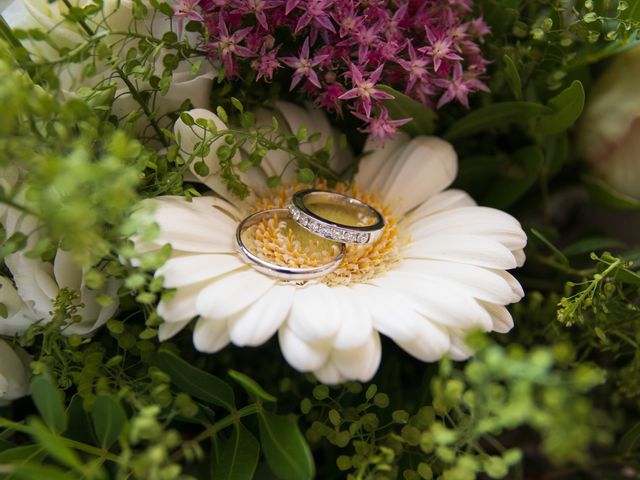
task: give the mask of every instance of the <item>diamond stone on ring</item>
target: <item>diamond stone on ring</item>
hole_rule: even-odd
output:
[[[288,208],[292,219],[305,229],[317,235],[333,241],[350,244],[365,244],[372,243],[380,237],[385,226],[385,220],[381,213],[369,205],[359,200],[349,196],[333,192],[313,189],[297,191],[293,196]]]
[[[252,252],[247,246],[243,238],[243,234],[251,227],[264,220],[278,217],[282,219],[287,219],[292,217],[287,209],[268,209],[252,214],[247,217],[238,225],[235,236],[237,245],[237,249],[244,261],[260,272],[272,277],[282,280],[289,281],[304,281],[321,277],[329,273],[339,266],[344,257],[345,247],[344,243],[339,243],[339,252],[333,260],[325,264],[311,267],[289,267],[277,264],[264,259]]]

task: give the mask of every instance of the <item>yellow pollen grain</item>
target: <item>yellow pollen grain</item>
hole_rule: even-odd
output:
[[[381,236],[376,242],[366,245],[347,245],[343,261],[333,272],[323,277],[322,281],[329,285],[346,285],[371,279],[389,270],[400,258],[400,248],[406,240],[402,241],[397,221],[389,207],[381,203],[374,194],[360,191],[356,186],[341,183],[328,188],[325,182],[317,182],[314,188],[330,190],[356,198],[374,207],[384,215],[387,224]],[[257,255],[266,260],[283,266],[303,268],[325,264],[334,260],[339,252],[339,245],[310,233],[291,220],[274,217],[263,221],[248,229],[243,239],[248,248]],[[309,187],[307,184],[277,188],[256,201],[254,211],[275,208],[285,208],[295,191]]]

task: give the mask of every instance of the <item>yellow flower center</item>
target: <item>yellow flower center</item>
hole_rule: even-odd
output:
[[[268,261],[282,266],[303,268],[331,263],[339,253],[339,245],[309,232],[290,219],[276,218],[261,221],[246,232],[245,243],[254,254]],[[372,244],[360,245],[353,244],[347,245],[343,261],[334,271],[322,278],[323,282],[329,285],[345,285],[355,282],[362,282],[377,276],[386,271],[399,260],[401,243],[397,221],[389,207],[385,205],[373,194],[360,191],[356,186],[339,183],[330,190],[350,196],[368,204],[382,213],[386,221],[386,226],[380,238]],[[294,192],[309,186],[295,185],[272,190],[269,194],[257,200],[253,211],[275,208],[285,208]],[[324,217],[342,217],[345,213],[337,210],[331,215],[323,213]],[[317,181],[315,188],[328,190],[326,183]],[[341,223],[349,223],[345,218]]]

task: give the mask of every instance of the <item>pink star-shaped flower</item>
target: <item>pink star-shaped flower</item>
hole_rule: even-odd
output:
[[[350,67],[350,75],[354,87],[340,96],[339,99],[343,100],[359,98],[359,104],[362,108],[366,117],[370,117],[373,99],[380,100],[393,99],[393,96],[379,89],[375,88],[375,86],[381,76],[384,65],[381,65],[366,78],[360,68],[351,62]]]
[[[311,59],[309,56],[309,37],[307,37],[304,42],[299,57],[284,57],[279,60],[295,70],[290,88],[292,91],[300,81],[305,78],[314,85],[319,88],[322,88],[316,72],[312,69],[317,65],[327,58],[329,55],[317,55]]]

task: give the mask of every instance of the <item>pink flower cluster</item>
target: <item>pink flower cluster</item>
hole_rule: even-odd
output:
[[[257,78],[271,81],[276,70],[289,68],[292,73],[290,89],[298,88],[315,99],[318,105],[341,114],[345,107],[365,123],[364,130],[383,141],[394,134],[398,127],[411,119],[392,120],[382,102],[393,97],[378,87],[381,83],[393,87],[432,108],[438,108],[454,100],[468,108],[468,95],[479,90],[488,91],[481,79],[486,71],[487,60],[482,55],[479,45],[490,30],[482,18],[469,19],[474,0],[178,0],[190,6],[179,11],[188,11],[190,19],[198,18],[192,13],[196,2],[207,29],[210,41],[207,45],[211,58],[223,62],[228,77],[245,75],[250,68],[257,73]]]

